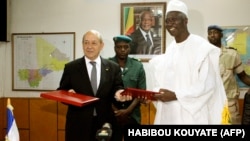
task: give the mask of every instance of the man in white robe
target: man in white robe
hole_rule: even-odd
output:
[[[154,97],[159,100],[155,101],[154,102],[156,109],[156,114],[154,124],[221,124],[222,120],[222,112],[226,102],[226,96],[220,75],[219,64],[219,60],[220,50],[216,47],[212,45],[205,39],[193,34],[190,34],[187,27],[188,19],[187,8],[185,4],[178,0],[171,0],[168,4],[165,22],[167,31],[176,39],[166,48],[165,54],[152,58],[149,62],[148,68],[150,68],[149,72],[153,83],[152,90],[154,91],[158,91],[162,94],[158,94]]]

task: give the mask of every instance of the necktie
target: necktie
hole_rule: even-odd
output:
[[[146,42],[147,40],[147,45],[146,52],[144,53],[149,54],[151,49],[150,50],[152,43],[149,37],[149,34],[146,34],[146,40],[147,38]]]
[[[92,61],[90,62],[93,67],[92,66],[91,77],[91,83],[94,94],[96,94],[97,88],[97,75],[96,66],[96,62]]]
[[[146,34],[147,44],[149,48],[152,44],[151,40],[150,39],[149,34]]]

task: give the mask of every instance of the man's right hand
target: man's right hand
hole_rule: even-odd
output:
[[[73,90],[75,89],[71,89],[69,90],[68,91],[68,92],[75,93],[77,93]]]
[[[132,95],[126,95],[128,94],[124,95],[121,93],[125,90],[123,88],[122,90],[118,90],[115,94],[115,98],[116,100],[121,102],[128,101],[132,100]]]

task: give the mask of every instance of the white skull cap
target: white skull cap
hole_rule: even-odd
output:
[[[168,12],[174,11],[178,11],[184,13],[188,18],[188,9],[185,3],[179,0],[170,0],[170,1],[167,5],[166,15]]]

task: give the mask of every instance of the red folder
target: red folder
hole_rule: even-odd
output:
[[[125,88],[125,90],[120,94],[125,95],[130,95],[135,98],[146,99],[151,100],[155,100],[153,96],[156,94],[159,94],[159,92],[155,92],[141,89],[131,88]]]
[[[50,92],[42,93],[41,92],[40,97],[42,97],[48,99],[49,99],[61,102],[68,104],[74,105],[80,107],[84,106],[85,105],[89,104],[98,100],[99,100],[99,98],[86,95],[82,94],[73,93],[63,90],[59,90]]]

